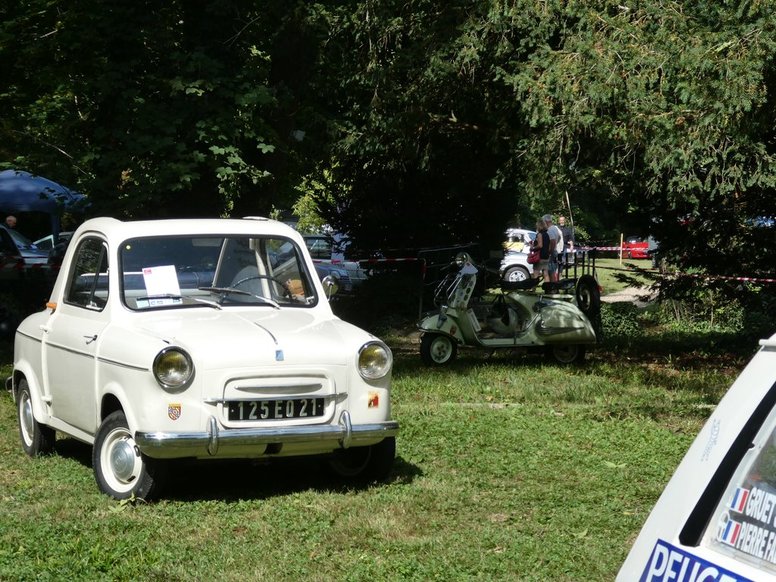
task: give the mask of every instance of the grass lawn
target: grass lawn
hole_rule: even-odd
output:
[[[348,490],[318,474],[316,462],[176,464],[176,476],[167,497],[156,503],[118,503],[99,493],[91,471],[90,448],[60,435],[55,456],[31,460],[20,451],[13,400],[3,391],[0,398],[0,580],[501,580],[547,581],[612,580],[654,502],[708,414],[748,358],[716,353],[691,351],[666,341],[651,342],[646,349],[604,346],[590,354],[585,368],[561,368],[534,356],[499,353],[489,360],[481,353],[464,351],[452,368],[430,370],[420,365],[415,338],[399,333],[387,338],[396,356],[393,399],[394,415],[401,425],[395,470],[387,485]],[[0,377],[10,373],[10,347],[0,345]]]
[[[632,260],[624,258],[622,262],[616,258],[600,258],[596,260],[596,277],[603,290],[603,294],[608,294],[615,293],[629,287],[638,287],[642,286],[647,287],[651,284],[648,274],[641,273],[637,270],[647,270],[651,272],[651,260]]]

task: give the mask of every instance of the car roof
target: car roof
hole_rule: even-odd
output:
[[[74,236],[79,236],[85,232],[98,232],[109,238],[122,240],[127,238],[153,236],[199,234],[204,236],[209,235],[235,234],[240,235],[274,235],[293,239],[301,243],[301,236],[292,228],[278,221],[259,217],[250,217],[243,219],[223,219],[219,218],[189,219],[169,219],[134,221],[121,221],[114,218],[101,217],[87,220],[79,227]]]

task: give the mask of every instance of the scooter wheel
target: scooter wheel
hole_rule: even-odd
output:
[[[582,364],[584,361],[586,349],[584,345],[572,344],[566,344],[564,345],[555,345],[548,348],[548,354],[555,362],[563,365]]]
[[[457,345],[454,340],[445,335],[435,333],[429,334],[427,333],[422,336],[421,341],[420,354],[424,363],[428,365],[440,366],[445,365],[451,362],[456,358],[457,352]]]

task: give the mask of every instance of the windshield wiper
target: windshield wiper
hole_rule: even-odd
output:
[[[233,294],[249,296],[258,300],[263,303],[271,306],[276,309],[280,309],[280,305],[273,300],[244,290],[231,287],[214,287],[198,287],[199,290],[222,294],[225,298],[226,295]]]

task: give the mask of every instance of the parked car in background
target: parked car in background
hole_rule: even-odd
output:
[[[649,248],[649,242],[645,238],[637,236],[628,236],[623,243],[622,252],[623,256],[627,256],[628,259],[650,259]]]
[[[510,252],[505,254],[501,261],[500,265],[499,274],[504,281],[514,282],[526,280],[530,277],[533,270],[533,265],[527,263],[528,253],[524,252]]]
[[[534,267],[527,262],[528,254],[531,244],[536,237],[536,232],[531,230],[514,228],[506,229],[505,240],[503,244],[504,254],[500,265],[499,274],[504,281],[515,282],[525,280],[529,278]]]
[[[0,225],[0,251],[4,256],[6,261],[16,258],[17,262],[21,261],[20,266],[45,265],[48,259],[48,250],[39,248],[29,239],[15,229],[10,229],[3,225]]]
[[[325,234],[304,234],[303,239],[316,265],[316,270],[321,278],[331,274],[338,276],[341,281],[340,291],[346,295],[350,294],[367,279],[367,273],[358,262],[345,260],[343,253],[338,250],[338,246],[333,237]]]
[[[26,237],[17,231],[0,224],[0,337],[11,337],[20,321],[28,314],[43,308],[53,286],[56,270],[48,268],[49,251],[39,249]]]
[[[45,250],[51,250],[57,244],[65,243],[69,241],[73,233],[66,231],[58,234],[56,243],[54,240],[54,235],[50,234],[33,242],[38,249]]]
[[[303,237],[305,243],[313,259],[332,259],[333,246],[331,237],[324,234],[305,234]]]
[[[332,276],[336,277],[339,288],[337,296],[353,294],[353,283],[347,270],[342,266],[329,263],[315,262],[315,268],[316,272],[321,280],[328,276]]]
[[[505,252],[528,252],[530,246],[536,237],[536,232],[532,230],[516,228],[508,228],[505,233],[505,240],[503,244],[503,248]]]
[[[221,220],[158,220],[125,223],[108,217],[86,221],[73,235],[46,308],[27,317],[16,330],[13,375],[5,382],[17,406],[21,447],[31,457],[53,451],[56,431],[91,444],[94,477],[101,491],[117,499],[155,497],[163,487],[171,458],[213,459],[309,456],[311,467],[322,467],[343,481],[370,482],[387,478],[394,461],[398,423],[392,420],[390,402],[392,354],[381,340],[335,316],[326,297],[330,277],[320,280],[301,236],[287,225],[267,219]]]

